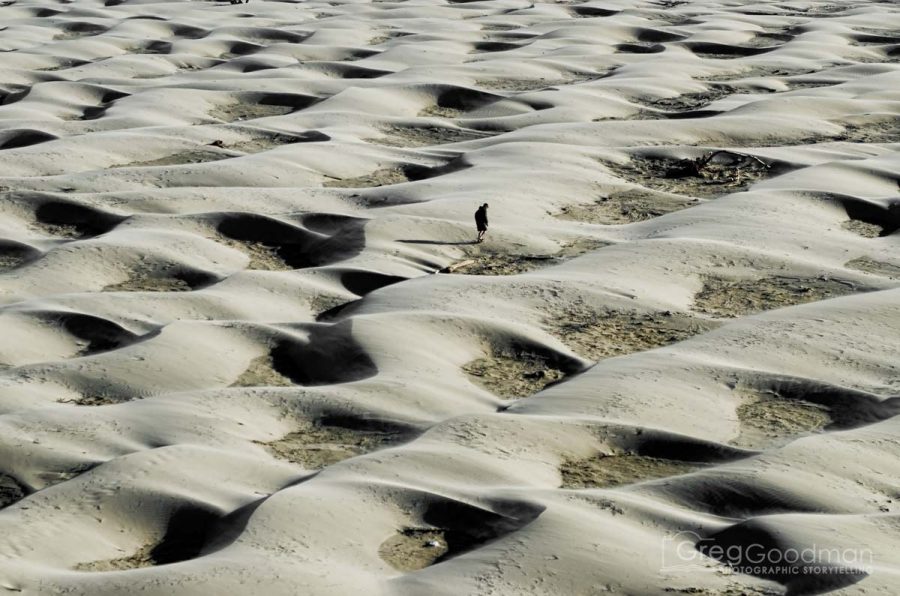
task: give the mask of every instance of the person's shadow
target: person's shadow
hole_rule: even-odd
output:
[[[425,240],[403,239],[398,239],[397,242],[414,244],[437,245],[468,245],[477,244],[477,241],[467,241],[449,242],[433,240]]]

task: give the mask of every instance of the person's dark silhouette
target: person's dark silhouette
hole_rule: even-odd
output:
[[[475,219],[477,231],[478,232],[476,242],[482,242],[488,227],[488,217],[487,212],[489,204],[485,203],[476,210],[475,215]]]

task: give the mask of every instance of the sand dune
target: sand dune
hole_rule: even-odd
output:
[[[900,8],[887,1],[564,0],[266,1],[8,1],[0,9],[0,393],[0,587],[29,594],[733,594],[900,593],[897,541],[900,464],[900,263],[896,232],[900,227]],[[814,549],[813,557],[790,567],[761,568],[748,555],[754,550]],[[491,225],[485,244],[473,244],[472,212],[489,201]]]

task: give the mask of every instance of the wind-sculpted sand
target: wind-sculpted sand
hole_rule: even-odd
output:
[[[492,595],[633,594],[895,594],[900,592],[900,372],[896,356],[900,348],[900,5],[883,1],[574,0],[267,1],[9,0],[0,6],[0,588],[26,594],[386,594]],[[751,566],[757,549],[814,553],[794,566]],[[476,245],[472,212],[487,201],[491,225],[484,243]]]

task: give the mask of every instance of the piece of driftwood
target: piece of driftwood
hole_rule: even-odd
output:
[[[706,154],[696,159],[684,159],[677,162],[666,171],[666,178],[702,177],[705,170],[715,157],[722,155],[729,155],[738,157],[742,160],[732,167],[738,170],[742,167],[741,163],[746,162],[754,162],[760,165],[764,169],[768,169],[770,165],[756,156],[736,152],[728,150],[718,150]]]

